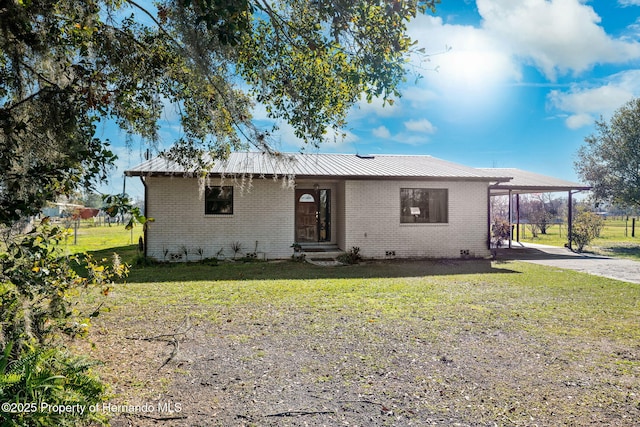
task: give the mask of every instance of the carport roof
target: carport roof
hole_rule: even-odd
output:
[[[590,190],[592,188],[584,184],[569,181],[539,174],[514,168],[481,168],[481,170],[491,175],[513,177],[510,181],[504,182],[500,182],[490,186],[491,195],[507,195],[511,189],[512,194],[519,194],[549,192],[557,192]]]

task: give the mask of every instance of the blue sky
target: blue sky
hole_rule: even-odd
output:
[[[615,110],[634,97],[640,96],[640,0],[442,0],[435,15],[420,16],[409,24],[409,33],[430,56],[412,58],[407,81],[402,87],[403,96],[391,106],[384,106],[377,100],[370,104],[363,101],[350,112],[346,139],[335,142],[332,138],[320,147],[321,152],[384,154],[426,154],[475,167],[514,167],[577,181],[573,165],[577,149],[583,144],[584,138],[594,132],[594,121],[600,117],[609,118]],[[122,171],[142,161],[143,151],[134,143],[130,151],[122,146],[123,135],[117,134],[110,137],[120,158],[109,187],[104,185],[103,191],[122,191]],[[281,124],[278,146],[282,151],[298,151],[300,146],[289,127]],[[127,190],[133,196],[142,197],[142,189],[136,179],[127,179]],[[171,123],[162,132],[160,148],[169,146],[172,140]],[[264,109],[257,106],[254,117],[259,121],[266,120]]]

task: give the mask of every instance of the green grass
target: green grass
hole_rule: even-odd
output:
[[[109,300],[112,310],[97,326],[112,331],[116,356],[122,352],[122,336],[152,336],[170,332],[188,316],[199,330],[208,331],[206,340],[194,351],[193,340],[179,347],[187,352],[206,352],[226,344],[234,349],[228,364],[218,369],[235,369],[236,363],[247,367],[242,377],[249,377],[265,363],[277,364],[304,357],[310,345],[321,361],[308,361],[294,379],[308,389],[353,391],[366,400],[381,400],[401,407],[408,404],[405,395],[427,395],[428,401],[414,404],[412,414],[455,412],[461,421],[504,425],[559,424],[583,425],[587,423],[626,425],[615,414],[639,415],[640,401],[630,393],[640,387],[637,345],[640,340],[640,285],[524,263],[491,263],[487,261],[468,261],[452,264],[426,262],[384,262],[336,268],[322,268],[293,262],[149,267],[134,269],[128,283],[115,289]],[[170,375],[169,391],[187,377],[189,385],[197,375],[192,365]],[[387,371],[397,372],[398,383],[385,382],[381,391],[372,379]],[[245,407],[252,396],[250,391],[232,396],[234,404]],[[153,368],[150,377],[140,381],[148,388],[159,378]],[[287,375],[269,377],[268,383],[292,381]],[[410,360],[421,361],[426,367],[403,365]],[[474,383],[474,392],[460,393]],[[116,377],[124,378],[135,373],[117,373]],[[568,391],[566,384],[581,384]],[[133,396],[141,392],[137,389],[129,389]],[[516,412],[508,408],[521,403]],[[607,411],[598,408],[607,401]]]
[[[80,221],[80,226],[75,230],[72,223],[71,227],[67,228],[68,236],[65,241],[59,243],[59,249],[66,255],[82,254],[87,253],[93,256],[95,260],[111,259],[114,253],[118,254],[122,261],[130,265],[135,264],[140,255],[138,249],[138,238],[144,235],[141,227],[135,227],[131,230],[126,230],[124,225],[119,224],[94,226],[92,220]],[[77,269],[80,274],[86,274],[84,267],[81,266]]]
[[[614,256],[618,256],[640,260],[640,221],[636,221],[636,230],[635,237],[632,237],[631,218],[627,223],[623,220],[611,219],[607,219],[600,237],[596,238],[585,248],[585,252],[590,252],[603,255]],[[534,238],[528,225],[520,224],[520,241],[524,242],[542,244],[554,246],[564,246],[567,242],[567,228],[566,224],[558,225],[554,225],[548,230],[546,234],[538,234],[538,237]]]
[[[488,261],[462,261],[457,265],[414,261],[369,263],[353,266],[333,268],[319,267],[291,262],[273,263],[225,263],[218,266],[194,265],[147,267],[133,270],[126,284],[120,288],[118,302],[123,304],[147,305],[153,308],[175,305],[191,305],[205,311],[217,306],[233,308],[259,306],[285,310],[306,308],[315,310],[343,308],[370,316],[374,314],[388,318],[405,318],[419,312],[431,314],[439,313],[439,317],[486,319],[487,314],[503,318],[540,319],[534,326],[542,333],[563,331],[579,334],[593,338],[600,330],[602,337],[640,340],[639,320],[640,316],[640,285],[624,283],[579,273],[524,263],[493,264]]]
[[[416,426],[428,420],[421,414],[455,414],[454,421],[487,425],[632,425],[640,416],[640,403],[636,391],[640,386],[640,355],[640,285],[526,263],[477,261],[420,261],[368,262],[334,269],[293,262],[225,262],[215,265],[195,263],[134,267],[126,283],[117,285],[108,298],[109,310],[95,320],[95,356],[107,361],[103,372],[125,400],[168,393],[206,393],[206,389],[193,389],[199,361],[190,361],[172,370],[156,370],[165,357],[157,357],[164,344],[143,354],[139,343],[125,337],[149,337],[173,332],[188,317],[196,326],[191,337],[179,346],[187,354],[213,354],[222,363],[212,381],[218,387],[227,387],[225,372],[243,368],[241,377],[268,389],[274,382],[285,391],[294,381],[304,386],[302,393],[329,395],[331,390],[361,401],[381,401],[397,413],[415,417]],[[250,390],[232,393],[226,402],[237,407],[215,409],[221,425],[232,425],[238,413],[252,413],[252,399],[268,401],[270,395],[253,396]],[[99,254],[136,251],[121,234],[125,246],[106,248],[96,245]],[[265,364],[283,367],[267,377],[257,376]],[[381,379],[381,373],[394,371],[394,377]],[[83,302],[96,306],[96,300]]]
[[[69,229],[69,236],[66,241],[61,244],[61,248],[66,252],[72,254],[79,253],[100,251],[114,249],[121,250],[121,248],[138,244],[138,238],[143,235],[142,227],[135,227],[131,230],[126,230],[123,225],[99,226],[93,226],[91,222],[87,221],[82,221],[77,231],[77,237],[72,225]]]

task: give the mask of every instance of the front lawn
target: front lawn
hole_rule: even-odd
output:
[[[94,225],[92,220],[84,220],[79,222],[77,229],[73,221],[66,224],[60,224],[60,226],[66,228],[68,232],[68,236],[65,242],[61,242],[61,247],[64,252],[73,254],[77,253],[90,252],[102,250],[109,248],[120,251],[126,245],[137,245],[139,237],[143,235],[142,226],[137,226],[130,230],[126,230],[124,225],[120,224],[104,225]]]
[[[296,425],[515,425],[635,425],[640,417],[640,285],[520,262],[456,261],[370,262],[350,267],[326,268],[293,262],[135,267],[127,284],[119,285],[109,296],[110,311],[95,320],[91,339],[95,346],[79,344],[84,352],[105,362],[100,373],[113,386],[113,403],[139,405],[137,412],[115,416],[113,425],[154,425],[158,418],[173,425],[267,426]],[[139,412],[145,402],[163,410]]]

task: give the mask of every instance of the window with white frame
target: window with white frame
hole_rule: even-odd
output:
[[[400,223],[448,223],[448,189],[419,188],[400,188]]]

